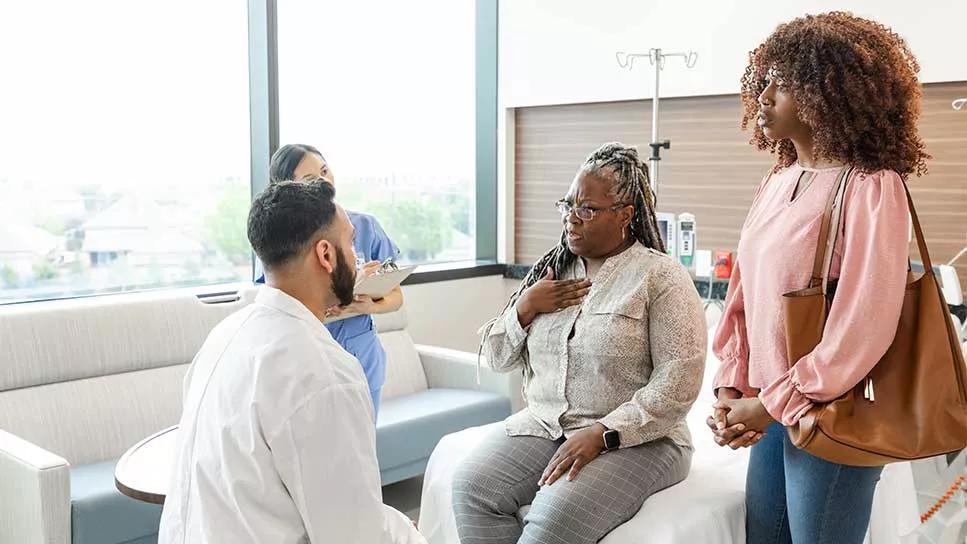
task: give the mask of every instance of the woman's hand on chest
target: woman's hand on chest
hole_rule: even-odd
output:
[[[550,313],[581,304],[591,288],[591,283],[588,279],[555,280],[553,271],[548,267],[543,277],[537,282],[525,290],[516,304],[520,325],[527,328],[539,314]]]

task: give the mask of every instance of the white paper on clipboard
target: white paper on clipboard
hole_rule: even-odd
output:
[[[383,298],[399,285],[417,268],[414,264],[410,266],[403,266],[394,271],[375,274],[364,277],[358,281],[354,288],[354,295],[368,295],[375,299]]]

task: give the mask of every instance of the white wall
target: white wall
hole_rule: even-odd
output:
[[[645,52],[656,46],[670,51],[692,49],[699,53],[697,67],[687,71],[680,62],[670,60],[662,76],[661,97],[738,93],[738,82],[746,64],[748,52],[768,36],[777,24],[807,13],[845,10],[886,23],[906,39],[922,65],[921,78],[925,82],[967,80],[967,0],[840,0],[778,1],[764,4],[735,0],[504,0],[499,3],[499,92],[502,107],[512,107],[650,98],[652,94],[652,70],[646,59],[631,72],[618,68],[615,51]]]
[[[482,325],[501,311],[509,295],[518,284],[517,280],[507,280],[500,276],[487,276],[475,278],[413,285],[403,287],[405,304],[409,320],[408,331],[416,343],[433,345],[473,352],[477,350],[479,339],[477,331]]]

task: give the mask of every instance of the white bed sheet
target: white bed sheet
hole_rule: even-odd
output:
[[[717,448],[694,457],[691,474],[682,483],[660,492],[648,499],[637,515],[602,540],[602,544],[615,544],[629,542],[642,542],[644,537],[650,542],[679,542],[717,544],[728,544],[745,541],[744,518],[744,486],[747,452],[727,452]],[[452,475],[461,462],[491,429],[503,425],[498,423],[487,426],[472,428],[444,437],[432,455],[425,475],[419,528],[430,544],[454,544],[458,542],[455,522],[450,504]]]
[[[713,401],[708,391],[719,362],[709,353],[701,396],[687,417],[695,448],[690,474],[683,482],[651,496],[636,515],[601,540],[601,544],[661,543],[666,544],[741,544],[745,542],[745,515],[744,490],[749,450],[734,451],[716,446],[704,423]],[[468,429],[443,437],[431,456],[424,478],[419,528],[430,544],[459,544],[451,504],[451,476],[463,460],[493,428],[503,426],[503,422]],[[910,463],[900,463],[886,466],[876,493],[867,544],[901,544],[901,537],[914,529],[919,523],[915,492]]]

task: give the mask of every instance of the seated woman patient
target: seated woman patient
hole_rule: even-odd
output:
[[[534,265],[500,316],[491,323],[483,341],[488,363],[496,372],[523,371],[527,408],[508,418],[458,469],[453,480],[453,506],[461,544],[560,543],[594,543],[635,514],[649,495],[684,480],[690,468],[692,445],[685,417],[701,389],[706,353],[706,325],[700,300],[688,272],[666,253],[658,230],[647,168],[633,148],[610,142],[590,155],[579,170],[565,198],[556,203],[564,226],[560,242]],[[531,507],[521,524],[515,514],[528,503]]]

